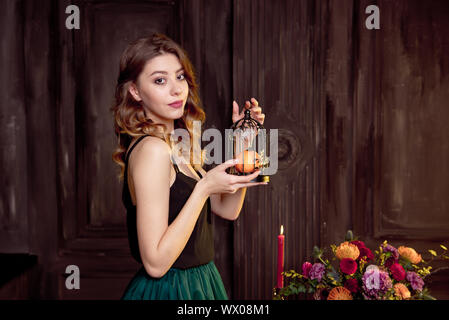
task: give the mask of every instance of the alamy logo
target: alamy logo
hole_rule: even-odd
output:
[[[201,164],[201,141],[211,141],[204,147],[205,155],[204,164],[219,164],[236,157],[240,153],[245,150],[251,150],[256,152],[265,160],[261,161],[266,164],[263,169],[263,175],[274,175],[278,169],[278,129],[270,129],[268,134],[266,129],[261,129],[256,132],[251,130],[231,129],[225,129],[224,139],[219,129],[211,128],[201,131],[201,122],[196,120],[193,123],[193,134],[194,138],[191,138],[188,131],[183,128],[178,128],[172,131],[171,138],[173,145],[173,153],[177,156],[182,155],[182,157],[177,157],[173,160],[177,163],[187,161],[186,159],[190,159],[190,152],[193,151],[193,164]],[[225,154],[222,153],[223,140]]]
[[[80,271],[78,266],[74,265],[70,265],[66,267],[65,273],[70,275],[66,278],[65,285],[68,290],[79,289],[80,289]]]
[[[380,14],[379,7],[375,5],[371,5],[367,7],[366,6],[365,14],[370,14],[365,21],[365,25],[368,30],[376,29],[380,29]]]
[[[65,12],[66,14],[70,14],[66,19],[65,24],[67,29],[71,30],[72,29],[80,29],[80,11],[78,6],[74,5],[69,5],[68,7],[67,5]]]

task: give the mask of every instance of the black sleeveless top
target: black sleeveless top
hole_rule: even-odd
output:
[[[198,218],[193,231],[184,249],[171,267],[184,269],[205,264],[213,260],[214,256],[213,231],[211,220],[211,210],[210,199],[208,198],[204,205]],[[144,138],[149,135],[140,136],[131,148],[125,158],[125,168],[123,189],[122,196],[123,203],[127,211],[127,221],[128,237],[131,253],[135,260],[142,264],[138,242],[136,219],[136,207],[132,202],[131,196],[128,185],[128,176],[127,172],[129,156],[136,145]],[[172,161],[176,173],[176,177],[173,184],[170,188],[168,225],[170,225],[175,219],[190,196],[196,184],[196,180],[182,173],[176,164]]]

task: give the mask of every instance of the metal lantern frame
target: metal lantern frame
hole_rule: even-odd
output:
[[[269,144],[269,138],[266,134],[264,126],[258,121],[252,118],[250,110],[246,109],[244,112],[244,117],[234,122],[231,128],[233,131],[232,139],[233,145],[233,157],[235,158],[241,154],[243,172],[237,170],[235,166],[230,168],[229,173],[240,176],[249,175],[260,168],[261,172],[256,179],[256,181],[263,182],[269,182],[269,175],[264,175],[264,171],[268,166],[268,161],[267,152]],[[259,145],[260,140],[257,136],[259,133],[261,129],[266,138],[261,140],[264,145]],[[245,173],[245,165],[250,166],[254,169]],[[248,143],[248,146],[244,146],[245,138]],[[248,157],[245,159],[246,150]],[[236,131],[240,134],[234,134]],[[236,130],[241,130],[240,133]]]

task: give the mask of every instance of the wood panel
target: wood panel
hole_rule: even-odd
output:
[[[0,167],[2,171],[0,175],[0,182],[2,189],[0,196],[0,252],[26,252],[30,249],[27,234],[29,223],[27,215],[22,214],[28,210],[27,197],[27,134],[26,130],[27,118],[27,111],[24,94],[25,82],[23,61],[24,57],[23,24],[23,13],[20,1],[9,1],[3,4],[0,14],[0,36],[2,40],[0,62],[2,71],[0,75],[0,84],[2,88],[0,92],[1,109],[0,124],[0,131],[2,138],[0,142]]]
[[[447,2],[437,1],[432,4],[412,1],[396,4],[383,15],[383,39],[379,66],[383,70],[380,90],[383,98],[379,103],[376,116],[376,129],[382,137],[375,146],[378,160],[375,179],[376,187],[374,214],[374,232],[376,237],[385,236],[430,240],[449,240],[449,225],[448,221],[449,205],[449,129],[447,122],[449,111],[447,104],[449,97],[449,71],[448,66],[449,42],[444,35],[449,29],[448,17],[449,9]]]
[[[443,1],[428,3],[417,1],[379,1],[378,5],[381,9],[381,29],[374,32],[364,29],[364,15],[357,16],[353,30],[359,31],[356,60],[358,67],[354,72],[355,97],[354,112],[356,116],[354,126],[354,208],[352,216],[355,230],[374,248],[386,238],[395,246],[404,245],[413,247],[427,259],[431,258],[428,249],[440,250],[438,244],[449,242],[448,197],[449,184],[448,147],[447,138],[449,134],[444,120],[448,118],[446,102],[449,97],[448,59],[449,49],[447,39],[443,36],[449,29],[448,19],[449,5]],[[442,272],[431,277],[430,290],[438,299],[447,299],[449,272]],[[359,12],[370,3],[361,1]],[[436,261],[436,267],[443,265],[443,261]]]
[[[323,49],[325,53],[324,80],[325,117],[326,145],[325,151],[326,159],[325,175],[327,175],[325,200],[321,233],[323,244],[338,243],[343,239],[346,232],[351,226],[353,160],[352,153],[353,141],[353,91],[354,87],[353,76],[353,71],[357,66],[354,57],[358,39],[354,28],[353,19],[358,12],[354,5],[354,1],[328,1],[326,9],[323,13],[323,24],[325,41]]]
[[[26,131],[27,135],[27,151],[26,155],[27,167],[27,200],[28,208],[24,215],[28,215],[29,223],[29,228],[28,232],[30,253],[38,256],[39,268],[42,271],[39,296],[46,298],[53,296],[54,292],[56,279],[49,269],[56,257],[58,245],[58,196],[59,190],[57,184],[57,145],[55,141],[56,131],[56,103],[57,81],[54,76],[56,56],[55,39],[50,36],[57,28],[54,12],[54,2],[23,1],[24,33],[24,62],[26,83],[25,88],[27,119]]]
[[[248,189],[246,203],[240,217],[234,224],[234,286],[234,298],[239,299],[270,299],[276,279],[276,239],[281,223],[285,227],[286,245],[285,268],[296,268],[311,252],[312,246],[320,243],[320,168],[322,164],[319,150],[323,141],[323,106],[320,93],[322,83],[321,26],[321,3],[313,1],[236,1],[234,8],[234,63],[233,67],[234,97],[242,104],[251,97],[257,97],[266,115],[265,128],[270,129],[279,129],[279,170],[271,179],[269,186]]]

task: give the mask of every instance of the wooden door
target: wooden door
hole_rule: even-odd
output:
[[[220,56],[225,62],[230,53],[225,34],[229,2],[205,6],[202,1],[100,1],[80,0],[73,3],[80,8],[81,25],[79,30],[65,30],[65,15],[59,18],[60,37],[59,42],[60,66],[60,95],[57,124],[58,132],[58,155],[59,181],[63,191],[60,200],[60,235],[59,254],[53,271],[59,273],[58,288],[58,299],[119,299],[128,282],[140,266],[130,257],[126,229],[126,216],[121,198],[122,183],[117,180],[118,168],[111,158],[116,142],[113,130],[113,121],[110,111],[118,70],[119,57],[129,42],[157,31],[168,35],[185,47],[197,71],[200,83],[205,82],[201,92],[206,92],[204,102],[207,115],[212,119],[222,118],[216,108],[212,108],[210,101],[229,100],[229,64],[209,63],[218,52],[218,42],[221,46]],[[79,266],[82,287],[78,290],[66,290],[64,270],[67,265]],[[218,257],[225,256],[230,247],[225,245],[217,249]],[[71,1],[60,1],[57,13],[63,10]],[[211,28],[205,28],[204,24],[215,20],[214,38]],[[206,60],[202,60],[206,46],[212,47]],[[221,238],[224,226],[216,228],[217,236]],[[207,19],[201,19],[201,12],[209,13]],[[224,270],[223,278],[229,282],[229,277]],[[216,91],[217,85],[222,91],[219,95]]]
[[[73,3],[79,7],[81,22],[80,29],[65,30],[65,15],[60,18],[60,43],[61,95],[57,127],[60,135],[58,147],[60,180],[64,191],[60,200],[61,238],[56,269],[63,273],[66,265],[75,265],[79,267],[81,277],[79,290],[67,290],[65,286],[65,277],[61,273],[58,283],[58,298],[65,299],[119,299],[132,275],[140,266],[129,257],[126,229],[126,217],[121,200],[121,184],[117,178],[117,167],[111,160],[111,151],[115,148],[116,141],[114,137],[112,116],[109,109],[112,105],[120,55],[128,43],[138,38],[146,36],[155,31],[163,32],[174,38],[179,40],[179,25],[176,18],[179,13],[179,5],[171,1],[152,1],[129,3],[117,1],[77,1]],[[67,1],[59,3],[61,12],[70,3]]]
[[[361,66],[354,74],[355,93],[354,110],[354,196],[352,217],[354,228],[360,236],[365,236],[373,248],[385,239],[397,247],[401,245],[412,247],[422,254],[424,260],[431,260],[429,249],[442,252],[439,244],[449,244],[449,130],[447,124],[449,117],[447,102],[449,98],[449,46],[445,35],[449,30],[449,4],[445,1],[422,2],[418,1],[402,1],[396,2],[380,1],[378,5],[389,10],[383,10],[381,29],[374,35],[360,26],[359,47],[357,58]],[[428,278],[431,292],[437,299],[449,299],[449,272],[445,270]],[[447,261],[436,260],[433,267],[448,266]]]

